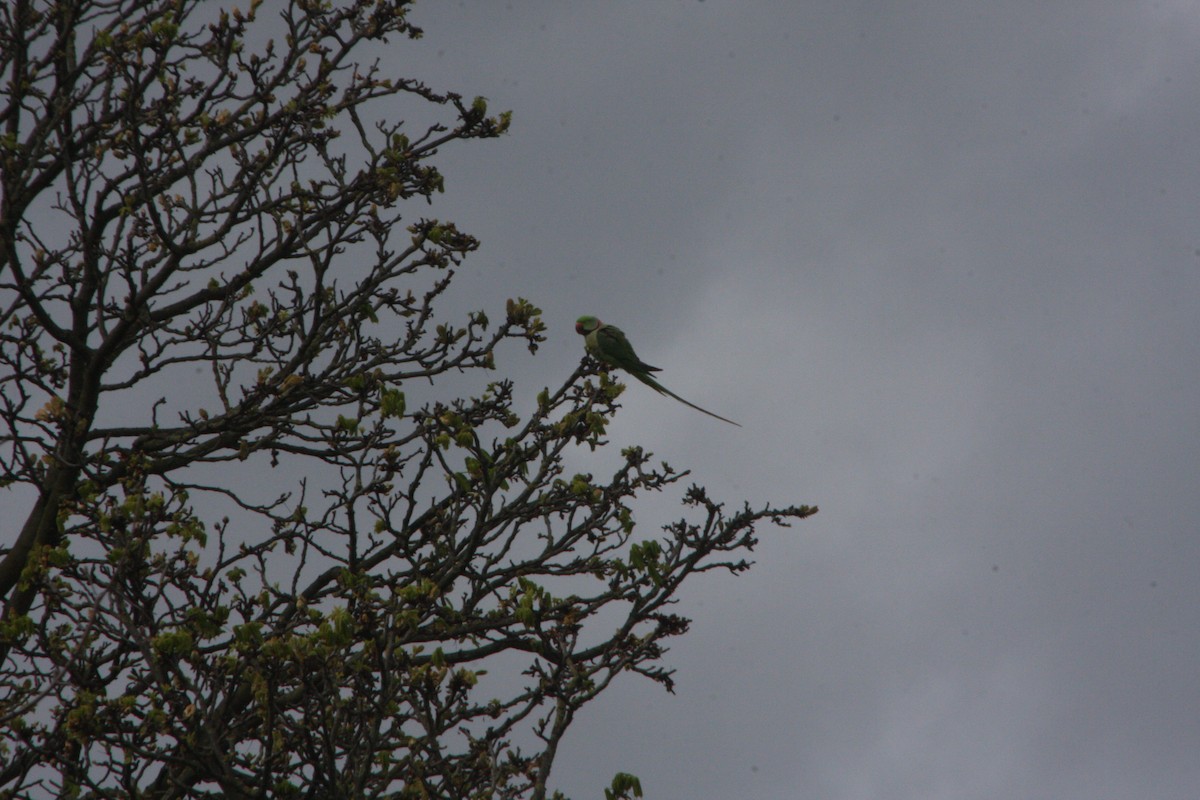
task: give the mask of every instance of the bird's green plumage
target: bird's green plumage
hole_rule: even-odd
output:
[[[588,353],[599,361],[609,366],[621,369],[660,393],[667,395],[692,408],[712,417],[740,427],[739,423],[732,421],[700,407],[682,398],[659,384],[650,374],[661,370],[644,362],[638,357],[623,332],[615,326],[605,324],[593,316],[581,316],[576,323],[576,331],[585,337],[585,348]]]

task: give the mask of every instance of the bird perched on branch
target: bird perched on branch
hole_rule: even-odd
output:
[[[668,390],[649,375],[661,369],[645,363],[638,357],[622,331],[615,326],[602,323],[598,318],[591,316],[581,316],[576,323],[576,331],[585,337],[585,350],[592,356],[604,364],[621,369],[660,393],[667,395],[692,408],[717,419],[740,427],[740,424],[720,416],[696,405]]]

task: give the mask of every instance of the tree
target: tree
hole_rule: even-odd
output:
[[[684,516],[648,539],[635,526],[634,498],[680,485],[685,475],[630,447],[609,477],[567,473],[565,457],[606,446],[605,426],[622,388],[588,360],[522,418],[509,379],[492,380],[474,397],[442,398],[435,392],[449,374],[494,370],[502,345],[515,338],[534,352],[546,334],[537,308],[524,299],[509,299],[497,324],[480,310],[458,324],[435,321],[435,306],[476,241],[447,222],[412,215],[444,185],[430,159],[451,143],[505,133],[509,116],[357,61],[371,44],[419,37],[404,0],[289,1],[278,18],[186,0],[16,0],[0,10],[4,83],[0,217],[0,472],[7,527],[24,521],[0,554],[0,790],[5,796],[176,797],[544,797],[557,746],[577,711],[627,671],[672,687],[662,642],[688,628],[668,607],[685,578],[709,570],[743,571],[760,521],[782,524],[816,513],[809,507],[726,510],[694,484],[683,493]],[[401,107],[441,120],[416,128],[374,116]],[[636,778],[619,773],[610,794],[641,794]]]

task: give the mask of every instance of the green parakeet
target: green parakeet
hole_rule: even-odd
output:
[[[620,368],[658,392],[667,395],[692,408],[715,418],[740,427],[740,424],[704,409],[682,398],[664,387],[651,377],[650,373],[660,371],[660,368],[652,366],[644,362],[638,357],[622,331],[613,325],[604,324],[594,316],[581,316],[576,323],[576,331],[585,337],[585,348],[587,353],[606,365]]]

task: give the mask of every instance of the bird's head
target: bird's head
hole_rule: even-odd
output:
[[[594,331],[601,326],[602,322],[595,317],[586,315],[578,318],[576,322],[575,328],[578,334],[585,336]]]

